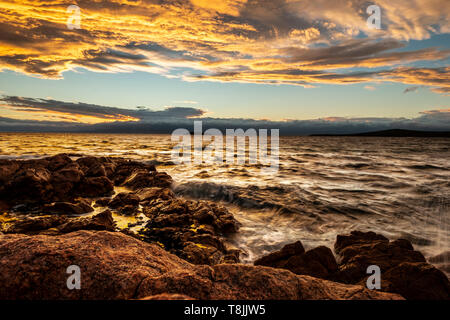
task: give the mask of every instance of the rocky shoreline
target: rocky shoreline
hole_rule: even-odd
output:
[[[92,157],[73,158],[65,153],[51,157],[34,160],[0,160],[0,282],[0,299],[404,299],[450,299],[450,284],[446,275],[427,261],[420,252],[416,251],[408,240],[398,239],[393,241],[374,233],[353,232],[349,235],[338,236],[334,248],[320,247],[306,251],[300,241],[255,261],[255,266],[239,264],[240,251],[228,243],[227,236],[239,231],[239,223],[226,208],[212,202],[191,200],[176,196],[171,189],[173,181],[166,173],[157,171],[155,166],[122,158]],[[364,287],[368,276],[366,272],[368,265],[378,265],[382,271],[382,290],[370,290]],[[82,273],[82,290],[68,290],[66,284],[68,265],[79,265]],[[119,228],[115,216],[133,219],[127,226]],[[430,262],[439,264],[449,260],[444,257],[434,257]]]

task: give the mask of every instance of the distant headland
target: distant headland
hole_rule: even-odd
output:
[[[446,137],[450,137],[450,131],[419,131],[413,130],[393,129],[389,129],[391,130],[386,130],[370,132],[359,133],[351,134],[313,134],[309,136],[352,136],[373,137]]]

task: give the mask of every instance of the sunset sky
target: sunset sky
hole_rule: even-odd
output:
[[[15,1],[2,1],[0,8],[0,131],[55,128],[76,130],[74,125],[101,129],[110,126],[150,126],[163,123],[185,124],[193,118],[200,117],[214,124],[252,125],[302,127],[299,133],[307,133],[309,128],[327,126],[362,130],[398,127],[421,129],[450,130],[450,0],[380,0],[375,2],[355,0],[175,0]],[[381,7],[381,30],[368,28],[367,7],[373,3]],[[66,11],[69,5],[77,5],[81,11],[81,29],[68,29],[67,21],[71,14]]]

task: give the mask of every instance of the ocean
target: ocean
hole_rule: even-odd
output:
[[[155,164],[158,170],[168,172],[175,180],[174,190],[178,194],[188,198],[215,201],[225,205],[242,225],[239,233],[228,239],[230,243],[243,250],[242,262],[250,263],[263,254],[279,249],[286,244],[299,240],[308,248],[324,245],[332,247],[337,235],[355,230],[379,232],[390,238],[406,238],[427,257],[450,250],[450,142],[445,138],[311,137],[280,137],[279,169],[275,174],[264,171],[257,165],[204,164],[200,165],[191,164],[175,165],[171,160],[171,154],[174,144],[170,135],[132,134],[55,134],[1,133],[0,138],[0,158],[17,158],[22,159],[37,158],[62,153],[77,157],[82,155],[103,156],[118,156]]]

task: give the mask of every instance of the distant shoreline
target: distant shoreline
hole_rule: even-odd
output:
[[[284,134],[280,131],[280,137],[357,137],[423,137],[450,138],[450,131],[423,131],[415,130],[389,129],[391,130],[386,130],[355,133],[343,133],[345,134],[337,133],[336,134],[330,133],[300,134]],[[155,131],[156,132],[108,132],[98,131],[100,132],[76,131],[0,131],[0,134],[61,134],[68,135],[72,134],[97,135],[160,135],[170,135],[172,133]]]
[[[313,134],[309,136],[341,136],[346,137],[344,136],[367,137],[443,137],[450,138],[450,131],[445,131],[441,132],[437,131],[419,131],[411,130],[394,129],[390,130],[386,130],[370,132],[350,134]]]

